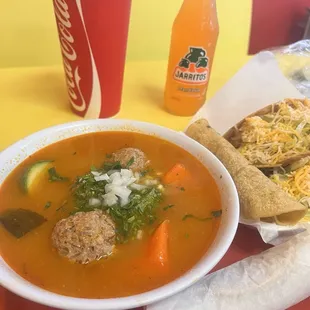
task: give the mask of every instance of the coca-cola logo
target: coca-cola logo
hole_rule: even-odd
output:
[[[78,65],[75,65],[75,61],[77,60],[78,56],[74,47],[74,38],[70,31],[72,25],[70,19],[69,7],[65,0],[54,0],[54,6],[58,29],[59,33],[59,37],[61,49],[63,56],[63,60],[70,102],[74,109],[81,112],[86,110],[86,104],[80,89],[80,82],[81,78],[79,75],[79,69]],[[79,96],[81,100],[77,103]]]

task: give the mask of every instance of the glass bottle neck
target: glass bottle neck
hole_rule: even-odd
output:
[[[184,0],[182,5],[181,7],[181,11],[185,10],[188,12],[195,12],[196,14],[202,11],[213,9],[216,9],[216,0]]]
[[[176,23],[180,22],[181,23],[187,23],[188,25],[195,24],[210,24],[210,22],[215,25],[217,23],[216,0],[183,0],[183,3],[181,7],[175,22]]]

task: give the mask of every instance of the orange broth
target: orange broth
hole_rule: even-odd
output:
[[[188,213],[201,217],[209,217],[212,210],[221,210],[219,191],[216,184],[208,171],[199,161],[186,151],[171,143],[156,137],[130,132],[105,132],[101,133],[92,133],[75,137],[55,143],[33,154],[18,166],[5,180],[0,189],[0,212],[12,208],[22,208],[34,211],[44,216],[48,221],[19,239],[9,234],[4,228],[0,227],[1,255],[14,271],[31,283],[50,291],[69,296],[84,298],[107,298],[127,296],[140,293],[157,288],[179,277],[189,270],[198,262],[208,249],[213,241],[219,225],[220,217],[206,222],[190,218],[183,221],[184,215]],[[124,147],[135,147],[143,150],[151,162],[151,167],[158,172],[167,172],[175,163],[182,163],[190,173],[191,178],[180,185],[167,185],[162,201],[157,212],[157,221],[150,227],[146,227],[143,239],[117,245],[115,253],[109,257],[86,265],[73,263],[58,255],[51,242],[52,230],[57,221],[68,216],[73,209],[73,201],[70,197],[70,186],[77,176],[87,173],[92,165],[99,166],[104,162],[106,155]],[[61,182],[50,183],[47,178],[41,182],[35,194],[29,195],[22,192],[18,181],[26,167],[38,161],[52,159],[59,174],[70,178],[70,182]],[[148,243],[152,232],[157,225],[165,219],[169,219],[169,267],[165,270],[158,270],[145,259]],[[65,199],[69,201],[65,206],[57,211]],[[51,207],[47,209],[43,208],[47,202],[51,201]],[[171,204],[171,208],[164,211],[164,207]]]

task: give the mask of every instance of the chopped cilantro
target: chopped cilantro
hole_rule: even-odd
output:
[[[89,200],[92,198],[101,198],[105,193],[105,187],[106,181],[97,182],[91,172],[77,178],[72,188],[75,208],[75,212],[88,212],[96,209],[100,209],[108,213],[116,224],[116,238],[118,243],[123,243],[128,241],[128,240],[136,238],[138,231],[147,225],[152,224],[156,219],[156,211],[162,197],[162,192],[155,187],[151,187],[138,191],[132,191],[129,197],[129,203],[123,206],[118,203],[111,206],[102,205],[98,206],[89,206]],[[103,168],[96,170],[103,173],[112,170],[120,171],[122,167],[119,162],[105,162]]]
[[[97,171],[97,169],[95,165],[91,165],[90,170],[93,171]]]
[[[147,174],[149,173],[149,169],[146,169],[140,172],[141,177],[143,177]]]
[[[130,169],[130,165],[131,167],[134,162],[134,157],[131,157],[131,158],[126,165],[127,170],[129,167]]]
[[[183,218],[181,219],[184,221],[190,218],[195,219],[201,221],[213,220],[212,219],[211,217],[206,217],[204,218],[198,217],[192,214],[185,214]]]
[[[211,213],[214,218],[220,217],[222,214],[222,210],[214,210],[216,211],[212,211]]]
[[[51,207],[51,202],[49,201],[45,204],[44,209],[47,209]]]
[[[216,211],[211,211],[211,213],[212,217],[207,217],[203,218],[196,216],[192,214],[185,214],[183,218],[181,219],[184,221],[190,218],[195,219],[200,221],[204,221],[211,220],[214,218],[217,218],[221,216],[222,212],[222,210],[214,210]]]
[[[162,209],[165,211],[175,206],[172,204],[170,204],[166,206]]]
[[[123,168],[120,163],[119,161],[115,162],[105,162],[103,165],[103,169],[104,171],[102,172],[107,172],[111,170],[119,170]]]
[[[55,210],[57,211],[62,210],[64,207],[68,202],[67,200],[64,200],[60,207]]]

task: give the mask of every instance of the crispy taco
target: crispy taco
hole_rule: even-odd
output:
[[[231,144],[212,129],[206,120],[202,119],[192,124],[186,131],[187,135],[207,148],[222,161],[234,180],[238,191],[242,217],[248,219],[266,219],[274,221],[282,225],[293,225],[303,218],[307,211],[306,205],[300,203],[294,199],[284,190],[267,177],[258,169],[247,161]]]
[[[253,165],[260,168],[269,167],[285,166],[291,161],[310,155],[310,101],[307,99],[286,99],[260,110],[244,119],[228,131],[224,136],[230,143],[234,145],[243,156]]]

